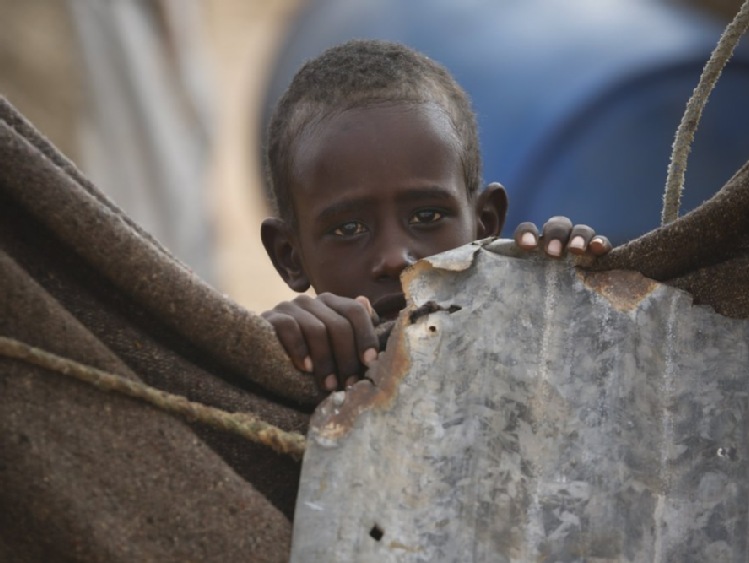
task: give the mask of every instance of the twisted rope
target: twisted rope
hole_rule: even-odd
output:
[[[681,197],[683,190],[687,161],[696,130],[708,98],[739,40],[749,27],[749,0],[745,0],[739,11],[731,23],[725,29],[703,70],[701,77],[689,101],[676,133],[668,170],[663,204],[661,226],[665,225],[678,218]]]
[[[302,458],[306,445],[306,438],[298,433],[285,431],[268,423],[250,413],[233,413],[188,400],[184,397],[159,390],[138,381],[128,379],[33,347],[14,339],[0,336],[0,355],[41,367],[47,370],[66,375],[87,383],[103,391],[112,391],[144,401],[170,413],[180,415],[190,421],[198,421],[214,428],[236,434],[246,439],[269,447],[279,453],[286,454],[298,460]]]

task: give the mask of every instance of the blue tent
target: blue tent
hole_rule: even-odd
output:
[[[404,42],[446,65],[471,96],[479,119],[485,181],[501,181],[509,191],[510,205],[506,235],[523,219],[541,223],[554,214],[568,215],[576,222],[586,222],[618,243],[635,237],[659,225],[662,195],[673,137],[687,101],[725,25],[703,14],[661,2],[638,0],[463,0],[310,0],[293,23],[285,41],[267,91],[265,117],[302,62],[334,44],[356,37],[380,38]],[[689,161],[682,213],[711,196],[749,157],[749,52],[745,40],[724,72],[704,114]]]

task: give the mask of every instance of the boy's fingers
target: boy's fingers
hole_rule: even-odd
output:
[[[304,337],[297,321],[292,315],[281,312],[277,309],[265,312],[260,315],[272,325],[280,342],[296,368],[302,371],[312,373],[313,369],[313,363],[306,345]],[[283,307],[284,303],[278,306]]]
[[[303,337],[307,345],[312,363],[314,377],[319,388],[324,391],[331,391],[337,388],[336,366],[328,337],[328,330],[325,323],[310,313],[297,317]],[[331,386],[330,381],[331,375],[333,381]]]
[[[303,294],[290,302],[281,303],[273,310],[262,314],[272,324],[281,342],[297,368],[313,373],[319,388],[325,391],[332,391],[358,379],[359,375],[363,370],[362,364],[370,364],[376,357],[379,345],[370,313],[374,314],[368,300],[364,298],[356,300],[323,293],[317,299]]]
[[[556,216],[551,218],[544,224],[543,228],[542,237],[544,241],[543,247],[547,255],[553,257],[560,257],[563,253],[569,239],[572,229],[572,223],[569,218],[561,216]]]
[[[514,236],[515,243],[522,249],[526,251],[531,251],[536,249],[538,245],[538,238],[539,240],[538,230],[535,224],[531,222],[525,222],[520,224],[519,224],[515,231]]]
[[[354,299],[354,300],[362,305],[370,316],[371,317],[374,313],[374,311],[368,298],[364,296],[359,296]]]
[[[580,255],[585,254],[588,249],[591,240],[595,234],[595,232],[590,226],[580,224],[573,227],[569,237],[569,241],[567,247],[568,251],[573,254]]]
[[[606,254],[612,249],[612,245],[605,236],[597,235],[592,228],[584,224],[574,225],[569,218],[562,216],[553,216],[543,226],[540,237],[536,226],[531,222],[522,223],[515,229],[514,237],[516,244],[522,249],[528,251],[535,250],[540,244],[548,256],[555,257],[560,257],[567,251],[573,254],[581,255],[586,253],[595,256],[601,256]]]
[[[361,296],[353,300],[328,293],[320,295],[319,299],[329,307],[347,320],[352,328],[358,358],[361,363],[368,367],[376,357],[379,350],[379,341],[374,329],[374,325],[377,315],[366,297]],[[346,375],[354,375],[350,373]]]
[[[309,303],[314,300],[305,294],[289,302],[285,302],[278,305],[274,310],[277,320],[273,326],[277,327],[282,319],[282,315],[292,319],[298,328],[298,339],[291,329],[291,324],[281,325],[285,329],[283,335],[276,329],[280,339],[290,356],[294,355],[292,359],[297,366],[312,367],[311,372],[314,376],[318,388],[324,391],[334,390],[337,386],[335,374],[336,368],[332,350],[328,337],[328,330],[324,322],[308,311]],[[302,347],[299,341],[303,343],[307,355],[299,360],[299,354]],[[326,384],[326,379],[332,375],[334,380],[332,386]],[[305,366],[306,358],[309,358],[309,364]]]
[[[306,309],[314,319],[314,321],[306,319],[301,324],[314,363],[320,362],[319,366],[315,365],[315,376],[322,379],[325,390],[329,391],[344,387],[347,380],[353,376],[358,376],[361,370],[361,366],[357,351],[354,326],[348,318],[340,314],[330,303],[343,307],[337,300],[343,300],[358,310],[359,317],[371,324],[365,309],[355,301],[328,294],[324,294],[315,299],[298,299],[300,307]]]
[[[368,313],[372,324],[376,326],[380,323],[380,318],[378,314],[374,309],[370,301],[367,297],[363,296],[358,296],[353,300],[363,305]]]
[[[600,235],[595,235],[591,240],[588,246],[590,253],[595,256],[601,256],[606,254],[610,252],[613,247],[607,237]]]

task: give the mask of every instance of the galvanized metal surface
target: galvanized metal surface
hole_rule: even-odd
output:
[[[469,245],[419,264],[405,276],[410,313],[401,314],[385,355],[369,373],[372,379],[327,399],[314,415],[295,516],[292,561],[461,561],[612,561],[633,562],[748,561],[749,523],[749,322],[727,319],[704,307],[694,307],[688,295],[630,272],[582,273],[564,262],[518,256],[512,245],[500,240],[489,245]]]

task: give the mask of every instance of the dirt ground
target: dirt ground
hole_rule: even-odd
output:
[[[215,143],[207,188],[216,230],[216,284],[220,290],[251,310],[260,312],[294,295],[283,283],[273,269],[259,240],[259,223],[268,213],[260,195],[260,170],[253,132],[258,126],[262,89],[285,25],[304,0],[210,0],[203,3],[206,56],[213,85],[217,118]],[[0,0],[0,91],[69,157],[80,166],[78,123],[85,104],[82,69],[69,13],[63,0]]]
[[[211,185],[217,212],[218,273],[225,292],[250,310],[262,311],[295,294],[285,286],[271,265],[259,240],[259,222],[268,214],[260,190],[260,166],[252,132],[257,129],[263,84],[273,59],[274,50],[281,38],[289,18],[300,5],[300,0],[213,0],[206,3],[207,27],[208,35],[215,53],[216,68],[221,85],[219,136]]]

